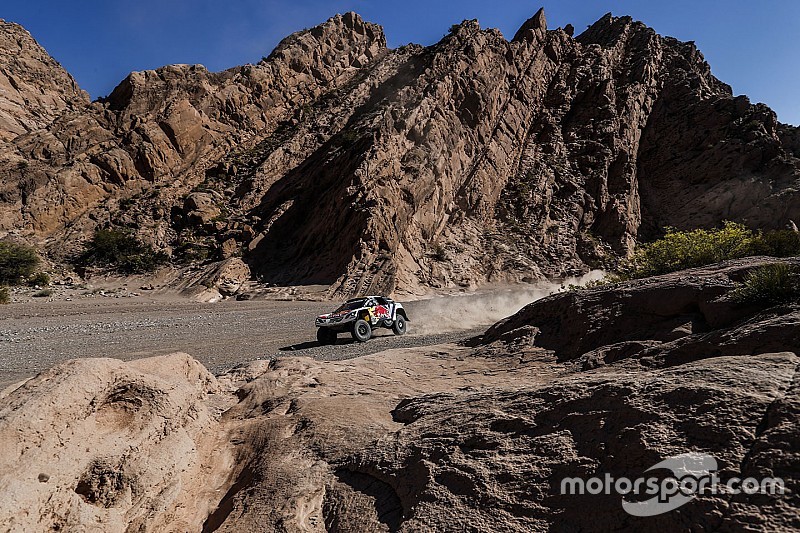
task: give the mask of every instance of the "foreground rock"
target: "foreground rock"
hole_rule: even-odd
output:
[[[707,528],[781,530],[800,527],[796,499],[797,481],[796,420],[800,399],[792,383],[799,360],[793,353],[765,354],[741,360],[714,358],[669,369],[635,373],[608,371],[562,376],[548,360],[518,362],[473,357],[452,347],[437,353],[394,352],[365,358],[353,364],[322,364],[303,359],[287,359],[268,367],[254,365],[226,378],[246,382],[236,395],[242,400],[215,423],[179,439],[168,431],[160,445],[143,445],[142,428],[85,430],[86,410],[69,422],[70,433],[82,446],[48,441],[57,431],[43,429],[27,446],[44,446],[7,460],[22,465],[3,470],[4,493],[12,496],[0,510],[3,524],[12,529],[45,530],[52,526],[78,527],[104,520],[104,531],[124,531],[129,522],[144,531],[215,529],[221,531],[393,531],[446,530],[457,523],[476,531],[543,531],[553,528],[634,527],[638,530],[684,529],[697,524]],[[677,512],[647,519],[635,519],[622,511],[619,496],[564,496],[559,493],[561,478],[609,474],[633,479],[664,458],[688,451],[711,453],[719,462],[721,476],[784,476],[791,494],[778,497],[702,496]],[[4,421],[5,433],[30,432],[30,422]],[[214,438],[214,446],[196,444]],[[135,400],[129,411],[138,416]]]
[[[777,351],[797,351],[800,337],[800,301],[774,307],[753,304],[745,305],[734,302],[727,295],[751,270],[761,265],[782,262],[800,264],[800,259],[749,258],[610,286],[555,295],[535,302],[492,327],[475,344],[487,346],[496,343],[517,347],[538,347],[551,351],[562,361],[578,361],[583,369],[620,361],[634,362],[648,366],[670,366],[702,358],[723,355],[746,355]]]
[[[798,438],[793,426],[800,400],[793,382],[799,359],[792,353],[766,354],[735,362],[723,357],[670,369],[637,373],[609,371],[560,378],[547,361],[501,362],[479,358],[460,361],[434,354],[412,358],[396,353],[384,357],[372,356],[349,367],[284,362],[243,389],[244,401],[231,413],[252,423],[237,438],[259,444],[246,453],[237,493],[227,503],[220,531],[235,531],[242,527],[272,531],[280,528],[261,524],[291,524],[289,530],[378,531],[452,530],[454,524],[475,531],[543,531],[557,529],[633,528],[640,530],[686,529],[696,524],[706,528],[775,530],[800,527],[796,496],[766,497],[701,497],[679,512],[642,520],[624,513],[618,496],[564,496],[559,493],[562,478],[608,474],[634,479],[664,458],[690,451],[714,454],[723,477],[783,475],[791,492],[797,489],[796,469],[800,462],[792,443]]]
[[[227,477],[233,458],[228,440],[215,431],[219,386],[216,380],[201,364],[183,353],[126,363],[110,359],[74,360],[33,378],[0,401],[0,492],[4,495],[0,504],[0,530],[15,531],[81,530],[86,531],[166,530],[199,530]]]
[[[70,362],[39,376],[0,399],[0,486],[9,497],[0,502],[0,524],[9,529],[90,528],[103,519],[103,529],[241,531],[409,531],[466,529],[478,531],[615,530],[659,531],[685,529],[771,531],[800,530],[800,453],[797,325],[795,308],[734,308],[723,299],[735,278],[765,259],[753,259],[610,287],[553,296],[532,305],[487,333],[475,347],[449,345],[389,351],[345,362],[323,363],[301,357],[244,364],[215,379],[184,354],[127,363],[105,360]],[[640,519],[624,512],[620,495],[563,495],[559,488],[564,477],[638,477],[661,460],[691,452],[715,457],[720,479],[781,477],[787,492],[773,495],[702,494],[674,511]],[[613,358],[607,346],[636,342],[655,352],[646,357],[632,348]],[[587,341],[571,331],[583,322]],[[553,312],[552,322],[537,310]]]
[[[637,240],[650,239],[666,226],[688,229],[733,220],[758,228],[780,227],[800,217],[800,135],[797,128],[780,124],[771,109],[738,96],[714,76],[696,45],[665,37],[628,17],[604,16],[577,37],[570,28],[549,29],[541,10],[510,39],[471,20],[456,26],[436,45],[387,49],[383,29],[349,13],[289,36],[263,61],[213,74],[200,65],[177,65],[131,74],[104,100],[87,105],[64,72],[54,66],[52,79],[41,75],[47,56],[18,26],[3,24],[1,32],[21,38],[0,40],[0,48],[16,61],[2,67],[19,82],[16,90],[36,104],[27,115],[0,122],[0,203],[0,231],[14,231],[36,242],[46,238],[52,253],[66,257],[98,226],[138,228],[139,236],[187,263],[242,255],[260,280],[276,285],[328,285],[337,296],[399,290],[420,294],[430,289],[574,275],[630,251]]]

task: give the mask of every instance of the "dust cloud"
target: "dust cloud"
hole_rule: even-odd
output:
[[[571,285],[580,286],[592,281],[602,279],[606,273],[601,270],[594,270],[583,276],[556,280],[546,280],[536,284],[457,295],[436,297],[407,304],[411,322],[409,330],[413,334],[427,334],[474,329],[483,326],[488,326],[515,313],[525,306],[534,301],[567,289]]]

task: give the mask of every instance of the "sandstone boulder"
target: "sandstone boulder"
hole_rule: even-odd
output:
[[[229,258],[217,264],[201,283],[207,287],[215,289],[225,296],[230,296],[236,293],[246,282],[250,280],[251,274],[249,267],[239,258]]]
[[[391,531],[447,530],[454,524],[463,524],[473,531],[619,530],[658,531],[699,528],[775,530],[795,529],[800,519],[793,506],[794,496],[700,496],[676,512],[638,519],[623,511],[621,495],[561,494],[561,481],[569,477],[605,477],[638,479],[646,469],[669,457],[689,452],[710,454],[718,461],[720,478],[783,476],[791,488],[799,482],[793,472],[800,459],[789,443],[798,434],[787,426],[800,405],[794,378],[799,358],[792,353],[759,355],[744,361],[726,357],[688,364],[678,368],[633,374],[613,371],[561,378],[540,387],[522,381],[498,389],[443,392],[405,400],[391,413],[404,427],[383,436],[372,445],[334,463],[342,501],[330,506],[341,529],[357,527],[364,514],[353,516],[344,493],[370,494],[378,518],[374,526]]]
[[[187,221],[191,225],[202,226],[210,223],[222,213],[212,194],[196,192],[187,196],[184,202],[184,209]]]
[[[219,392],[217,381],[201,364],[182,353],[167,356],[129,363],[108,359],[69,361],[30,380],[0,400],[0,485],[4,496],[0,504],[0,528],[10,531],[85,530],[125,531],[134,528],[141,531],[172,530],[199,530],[217,489],[222,485],[233,457],[225,441],[212,432],[217,412],[208,402],[209,396]]]
[[[220,254],[222,259],[226,259],[230,258],[240,251],[240,246],[237,240],[233,238],[229,238],[222,242],[220,246]]]
[[[740,304],[725,297],[754,267],[779,261],[775,258],[747,258],[675,273],[602,287],[557,294],[530,304],[514,315],[496,324],[473,343],[486,346],[497,342],[551,350],[561,361],[578,360],[587,368],[622,360],[635,360],[648,365],[669,365],[730,353],[747,354],[797,350],[796,338],[800,333],[800,309],[795,302],[770,309],[764,306]],[[796,258],[780,261],[800,264]]]

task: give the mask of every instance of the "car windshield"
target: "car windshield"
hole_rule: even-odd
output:
[[[350,311],[364,307],[366,299],[361,299],[352,301],[345,303],[333,312],[340,313],[338,312]]]

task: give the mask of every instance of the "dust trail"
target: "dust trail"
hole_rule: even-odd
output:
[[[554,281],[543,281],[537,284],[459,295],[435,297],[431,299],[411,302],[407,305],[412,321],[409,329],[412,334],[427,334],[474,329],[483,326],[488,326],[515,313],[530,303],[565,289],[571,285],[581,285],[604,277],[605,271],[595,270],[583,276]]]

